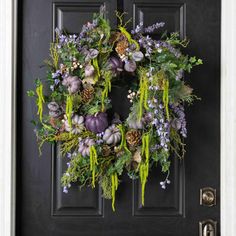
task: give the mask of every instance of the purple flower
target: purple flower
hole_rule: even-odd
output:
[[[55,87],[54,89],[54,85],[50,85],[50,90],[53,91],[54,91]]]
[[[67,159],[68,157],[70,159],[72,155],[70,154],[72,153],[67,153],[66,157],[67,155]]]
[[[181,79],[182,77],[183,79],[184,71],[181,69],[177,71],[176,78],[177,81]]]
[[[167,48],[165,49],[169,50],[170,53],[174,54],[175,57],[178,58],[181,56],[181,52],[177,49],[173,47],[170,43],[163,41],[158,41],[158,44],[162,47]]]
[[[55,79],[54,82],[55,85],[57,85],[61,82],[60,81],[59,79]]]
[[[136,27],[134,30],[131,30],[131,34],[137,34],[141,32],[143,27],[143,22],[140,22]]]
[[[61,76],[60,70],[58,70],[54,73],[52,73],[52,78],[55,79]]]
[[[63,188],[63,192],[67,194],[68,193],[68,189],[65,185]]]
[[[176,106],[172,105],[171,108],[176,115],[177,117],[172,122],[172,127],[178,130],[180,130],[180,132],[183,137],[187,137],[186,121],[185,116],[184,107],[181,105]],[[178,125],[177,123],[178,121]]]
[[[154,24],[145,28],[144,31],[146,33],[150,33],[155,32],[153,31],[160,29],[158,28],[164,27],[165,23],[163,22],[158,23],[158,22]]]

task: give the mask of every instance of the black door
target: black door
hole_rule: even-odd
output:
[[[86,236],[155,236],[199,236],[198,228],[199,222],[210,218],[217,222],[217,235],[220,235],[220,202],[219,198],[220,184],[220,39],[220,0],[173,0],[169,1],[161,0],[99,0],[56,0],[23,0],[19,2],[18,63],[18,102],[17,109],[18,119],[17,148],[17,236],[73,236],[77,235]],[[38,157],[36,139],[30,122],[34,117],[36,113],[34,102],[27,97],[26,91],[32,88],[35,77],[44,77],[46,68],[42,67],[42,61],[48,57],[49,44],[52,40],[55,27],[67,29],[71,33],[76,33],[80,31],[82,25],[91,19],[94,12],[98,12],[104,4],[112,26],[116,26],[115,10],[126,11],[133,20],[129,28],[142,21],[146,26],[161,20],[166,22],[166,31],[180,31],[181,37],[188,37],[192,40],[187,53],[196,55],[204,60],[204,65],[200,67],[191,74],[191,82],[195,92],[203,99],[187,110],[188,132],[186,157],[184,161],[180,161],[176,158],[172,157],[171,185],[165,191],[160,188],[159,183],[164,177],[160,175],[160,171],[152,171],[146,188],[145,207],[140,205],[140,186],[138,182],[131,182],[125,175],[117,193],[116,212],[112,212],[110,202],[102,200],[100,188],[93,191],[85,188],[81,191],[74,185],[68,194],[63,194],[60,184],[60,180],[65,164],[64,159],[60,157],[55,146],[46,145],[43,150],[43,157]],[[210,207],[200,206],[199,199],[199,190],[204,187],[214,187],[217,191],[217,199],[216,206]],[[120,112],[127,110],[122,103],[126,95],[125,88],[113,93],[113,101]]]

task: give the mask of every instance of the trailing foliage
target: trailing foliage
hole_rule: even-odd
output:
[[[43,103],[45,102],[43,92],[43,85],[38,79],[38,83],[36,89],[36,93],[38,97],[37,99],[37,103],[38,111],[37,113],[39,116],[40,121],[42,122],[43,114]]]

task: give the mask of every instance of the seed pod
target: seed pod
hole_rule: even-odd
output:
[[[85,77],[89,77],[93,76],[95,70],[93,66],[90,64],[89,64],[85,66]]]
[[[135,71],[137,66],[136,65],[135,61],[131,60],[129,60],[125,62],[124,69],[128,72],[134,72]]]
[[[140,51],[135,51],[132,55],[133,60],[137,62],[141,61],[144,57],[143,53]]]
[[[78,76],[66,76],[68,77],[64,78],[62,84],[67,87],[67,88],[69,92],[70,93],[72,94],[78,92],[80,88],[82,82],[81,81]]]
[[[60,106],[55,102],[50,102],[48,105],[49,112],[49,116],[55,118],[57,118],[62,115],[62,110]]]
[[[89,57],[92,59],[96,58],[98,56],[99,52],[97,49],[89,49]]]

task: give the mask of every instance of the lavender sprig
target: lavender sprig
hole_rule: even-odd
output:
[[[147,33],[153,33],[154,31],[159,29],[160,28],[164,27],[165,23],[163,22],[158,23],[158,22],[154,24],[145,28],[144,27],[144,32]]]

